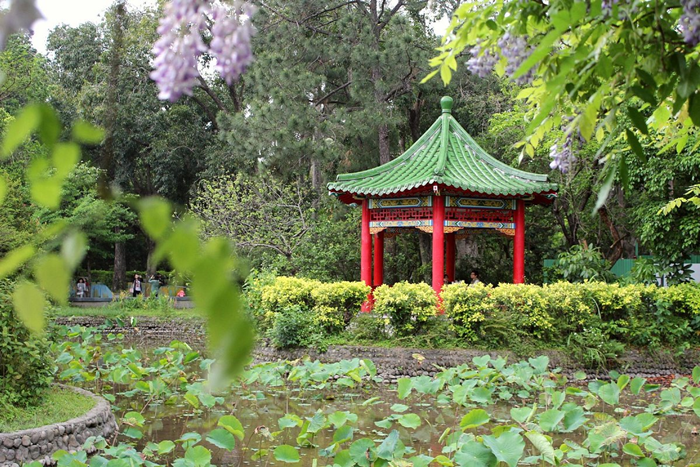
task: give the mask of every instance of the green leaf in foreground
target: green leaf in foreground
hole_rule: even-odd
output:
[[[25,245],[11,251],[0,260],[0,279],[1,279],[15,272],[18,268],[31,259],[35,252],[35,247],[30,245]]]
[[[418,428],[421,424],[421,420],[419,416],[413,413],[408,413],[410,414],[405,414],[401,415],[398,419],[398,423],[407,428]]]
[[[634,457],[644,457],[644,454],[641,449],[637,444],[632,443],[628,443],[623,446],[623,451],[624,453]]]
[[[43,292],[33,283],[29,282],[25,282],[17,286],[13,294],[13,302],[18,317],[29,330],[35,333],[39,333],[43,331],[45,324],[44,310],[47,304]]]
[[[543,459],[551,464],[554,464],[554,449],[551,440],[546,436],[540,433],[533,431],[524,433],[527,438],[535,447],[540,453]]]
[[[617,384],[613,383],[609,383],[601,386],[598,392],[599,397],[605,402],[610,405],[615,405],[619,403],[620,390]]]
[[[231,433],[224,429],[219,428],[211,431],[207,437],[206,440],[216,446],[223,449],[229,450],[233,450],[235,447],[235,438]]]
[[[496,465],[498,461],[490,449],[475,440],[471,440],[464,443],[461,449],[455,455],[455,460],[458,465],[466,467],[492,467]]]
[[[463,431],[480,426],[484,424],[489,422],[490,418],[488,414],[485,410],[481,409],[474,409],[464,416],[460,422],[460,426]]]
[[[73,125],[72,132],[72,138],[76,141],[86,144],[100,144],[104,138],[105,134],[104,130],[85,121],[79,120]]]
[[[3,159],[7,157],[29,137],[31,133],[37,129],[41,119],[41,112],[38,105],[31,105],[24,108],[16,118],[10,121],[5,130],[2,145],[2,150],[0,154]]]
[[[4,176],[0,176],[0,207],[4,201],[7,191],[7,181],[5,177]]]
[[[410,378],[400,378],[397,383],[398,395],[399,399],[404,399],[410,394],[412,387],[412,382]]]
[[[232,415],[225,415],[220,418],[218,422],[218,426],[222,427],[230,433],[238,438],[243,441],[245,433],[244,428],[240,421],[236,417]]]
[[[195,446],[187,448],[185,455],[185,458],[191,462],[197,467],[204,467],[209,465],[211,461],[211,452],[203,446]]]
[[[503,432],[499,437],[489,436],[483,436],[483,442],[485,446],[489,447],[498,460],[507,464],[511,467],[515,467],[524,453],[525,443],[521,435],[513,431]]]
[[[170,226],[172,213],[170,204],[166,200],[156,197],[149,197],[140,201],[140,211],[141,223],[144,229],[153,239],[158,240],[164,236]]]
[[[70,274],[68,266],[63,258],[56,254],[48,254],[37,261],[34,267],[34,276],[41,287],[55,300],[59,303],[65,305],[67,301],[70,284]]]

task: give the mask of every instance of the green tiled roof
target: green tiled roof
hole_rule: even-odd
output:
[[[471,137],[451,115],[452,99],[444,96],[441,101],[443,114],[418,141],[399,157],[383,165],[365,171],[338,175],[336,182],[327,184],[331,192],[370,196],[390,195],[434,184],[488,195],[511,196],[524,196],[556,192],[558,185],[548,182],[547,176],[526,172],[510,167],[487,154]]]

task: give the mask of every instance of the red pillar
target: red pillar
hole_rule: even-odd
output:
[[[361,249],[361,281],[367,285],[372,286],[372,250],[372,241],[369,224],[370,220],[369,200],[364,198],[362,205]],[[367,301],[362,306],[362,312],[370,312],[372,308],[372,295],[370,291]]]
[[[524,283],[524,264],[525,242],[525,205],[524,200],[520,199],[516,201],[515,222],[514,252],[513,259],[513,284],[520,284]]]
[[[383,284],[383,271],[384,263],[383,259],[384,241],[384,232],[382,231],[374,235],[374,273],[373,282],[374,288]]]
[[[362,216],[361,239],[361,281],[370,286],[372,285],[371,269],[372,255],[372,242],[369,224],[370,220],[369,203],[369,199],[364,199],[362,205]]]
[[[444,227],[445,209],[443,196],[438,195],[433,197],[433,232],[432,255],[432,285],[435,292],[439,294],[442,288],[444,279]]]
[[[456,233],[447,233],[446,236],[446,273],[448,277],[449,282],[455,282],[455,251],[456,247],[455,242]]]

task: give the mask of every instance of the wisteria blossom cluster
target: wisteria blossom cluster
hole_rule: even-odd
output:
[[[468,70],[472,73],[482,78],[486,77],[492,72],[494,67],[500,58],[493,50],[489,49],[482,50],[481,44],[472,47],[470,51],[471,57],[466,63]]]
[[[44,17],[37,8],[34,0],[13,0],[10,5],[9,9],[4,15],[0,16],[0,50],[4,49],[8,36],[16,33],[22,30],[29,30],[35,21]]]
[[[505,72],[508,76],[512,76],[519,67],[532,53],[532,49],[527,42],[527,37],[519,36],[507,32],[498,40],[498,46],[500,49],[500,54],[507,59]],[[490,74],[500,59],[499,54],[493,49],[482,49],[482,45],[478,44],[470,49],[471,58],[466,63],[467,67],[469,71],[483,78]],[[522,85],[531,82],[534,76],[534,72],[531,68],[531,70],[514,80],[518,84]]]
[[[214,5],[211,0],[172,0],[165,5],[164,15],[159,24],[158,32],[161,37],[154,45],[153,51],[156,56],[154,63],[154,70],[150,76],[158,85],[160,99],[175,101],[183,94],[190,95],[200,75],[197,66],[197,59],[203,53],[209,50],[216,60],[216,69],[229,85],[238,79],[253,60],[250,42],[255,32],[250,20],[255,11],[254,6],[241,2],[236,2],[230,10],[222,5]],[[207,28],[207,18],[213,19],[211,47],[207,47],[202,38],[202,34]]]
[[[563,173],[567,173],[572,167],[577,160],[573,151],[573,138],[570,132],[561,144],[557,143],[550,147],[550,156],[552,160],[549,167],[554,170],[558,170]]]
[[[694,47],[700,43],[700,0],[682,0],[683,12],[680,19],[680,23],[683,33],[685,42],[690,46]]]
[[[507,61],[505,73],[511,77],[522,64],[531,55],[532,50],[527,42],[527,38],[523,36],[518,36],[508,32],[499,39],[498,44],[501,49],[501,52]],[[518,84],[526,84],[532,81],[534,74],[532,69],[514,80]]]
[[[602,12],[605,17],[610,17],[612,14],[614,4],[615,5],[619,3],[619,0],[602,0],[601,4],[601,8]]]

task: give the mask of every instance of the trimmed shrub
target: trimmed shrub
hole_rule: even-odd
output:
[[[11,295],[14,285],[10,280],[0,280],[0,411],[4,405],[11,407],[25,407],[37,404],[52,381],[51,372],[51,362],[49,358],[49,344],[46,338],[33,335],[27,329],[16,317],[12,306]]]
[[[368,342],[374,342],[384,340],[388,337],[387,328],[389,321],[376,313],[366,313],[362,312],[355,315],[348,326],[348,331],[351,336],[359,341]]]
[[[310,347],[320,338],[313,314],[297,305],[291,305],[274,316],[274,322],[270,333],[270,337],[273,345],[278,348]]]
[[[446,286],[442,294],[444,308],[458,337],[470,343],[512,348],[535,338],[539,346],[580,346],[578,350],[586,362],[603,362],[620,351],[621,343],[652,348],[663,346],[686,347],[700,342],[700,285],[686,284],[664,288],[654,286],[609,284],[600,282],[585,282],[581,284],[559,282],[543,286],[502,284],[496,288],[458,284]]]
[[[276,276],[274,272],[269,272],[254,270],[248,275],[243,286],[243,298],[248,312],[252,320],[260,331],[266,331],[273,325],[273,315],[267,315],[267,311],[264,306],[262,297],[264,288],[275,282]]]
[[[485,321],[493,316],[496,307],[490,296],[494,289],[491,285],[478,284],[474,286],[463,283],[455,283],[444,287],[441,294],[443,310],[452,321],[452,327],[457,336],[471,343],[477,342],[481,325]]]
[[[315,322],[330,334],[340,333],[345,329],[355,315],[360,311],[362,303],[366,300],[371,288],[362,282],[350,282],[345,281],[332,283],[320,283],[312,290],[311,294],[314,304]]]
[[[437,298],[432,288],[426,283],[414,284],[406,282],[399,282],[392,286],[382,285],[374,290],[374,310],[377,314],[388,316],[393,329],[397,336],[406,336],[420,331],[430,319],[436,315],[437,305]]]
[[[321,283],[317,281],[292,277],[277,277],[269,284],[263,287],[260,299],[260,304],[263,314],[258,321],[261,331],[271,328],[274,324],[276,319],[276,315],[291,307],[298,307],[304,310],[311,310],[313,307],[313,301],[311,295],[312,290]]]

